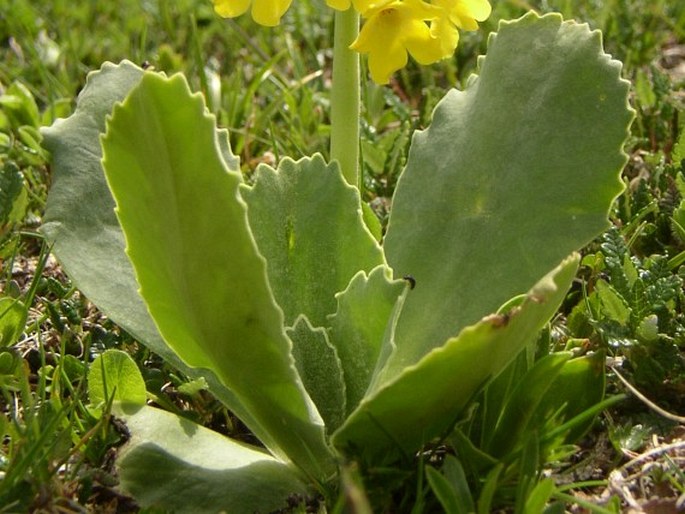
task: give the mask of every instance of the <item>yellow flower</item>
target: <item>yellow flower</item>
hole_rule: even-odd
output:
[[[478,21],[484,21],[490,16],[491,10],[491,6],[487,0],[432,0],[434,4],[442,7],[447,14],[449,19],[454,25],[460,29],[471,31],[478,30]]]
[[[368,64],[372,79],[378,84],[386,84],[393,73],[406,65],[409,53],[420,64],[430,64],[446,57],[441,41],[431,33],[431,28],[424,22],[439,18],[441,10],[420,0],[391,0],[376,4],[372,4],[361,14],[367,19],[362,28],[358,37],[349,48],[368,54]]]
[[[239,16],[243,14],[251,7],[251,14],[254,21],[261,25],[268,26],[275,26],[279,24],[281,18],[290,6],[292,0],[213,0],[214,8],[218,15],[227,18],[231,18]]]
[[[433,4],[441,9],[442,15],[431,22],[431,33],[442,42],[443,50],[447,55],[452,54],[458,45],[459,35],[457,28],[465,30],[477,30],[478,26],[478,21],[483,21],[488,18],[491,12],[491,7],[487,0],[432,0]]]

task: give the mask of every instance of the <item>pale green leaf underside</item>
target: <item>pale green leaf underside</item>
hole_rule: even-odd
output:
[[[109,317],[156,353],[191,377],[205,376],[213,393],[231,408],[269,448],[278,451],[278,446],[229,390],[222,385],[210,371],[190,368],[166,345],[150,316],[140,295],[132,266],[125,252],[124,237],[114,212],[114,202],[102,170],[100,136],[105,130],[105,120],[116,102],[122,101],[143,76],[143,70],[127,61],[117,65],[105,63],[100,71],[90,73],[85,87],[79,96],[76,110],[70,118],[56,121],[52,127],[42,129],[44,146],[52,155],[53,181],[41,230],[53,245],[53,251],[70,277],[84,294]],[[224,160],[232,169],[239,170],[237,159],[229,152],[227,131],[217,131],[217,136]]]
[[[102,140],[104,170],[117,205],[117,214],[126,238],[127,252],[135,270],[141,293],[158,328],[167,343],[189,366],[211,369],[235,395],[252,416],[290,458],[315,478],[324,479],[332,472],[331,454],[325,442],[322,422],[301,383],[290,354],[291,344],[284,333],[282,314],[275,303],[267,282],[265,261],[258,252],[247,223],[246,208],[238,193],[241,174],[227,169],[216,140],[213,117],[207,113],[201,96],[191,94],[184,78],[178,75],[168,79],[156,74],[146,74],[124,103],[115,107]]]
[[[180,513],[255,512],[270,512],[286,507],[288,496],[292,494],[306,494],[307,490],[297,473],[290,467],[256,448],[241,444],[171,413],[150,407],[142,407],[137,412],[124,416],[132,438],[124,448],[117,462],[122,491],[135,497],[141,507],[157,507]]]
[[[94,406],[102,406],[112,400],[117,403],[124,405],[141,406],[145,404],[147,398],[145,382],[135,362],[127,353],[119,350],[109,350],[96,358],[90,366],[88,376],[88,389],[90,401]]]
[[[600,33],[552,14],[541,18],[532,13],[514,22],[501,22],[498,33],[490,38],[487,56],[479,61],[478,77],[472,77],[465,91],[453,90],[437,105],[430,128],[415,135],[406,167],[398,182],[384,246],[388,262],[398,276],[410,274],[416,278],[416,290],[408,297],[398,324],[393,370],[399,372],[463,328],[495,310],[508,299],[524,291],[571,252],[583,246],[608,226],[607,214],[613,199],[623,190],[618,174],[627,160],[622,148],[633,115],[627,104],[628,83],[620,79],[620,64],[602,51]]]
[[[369,274],[361,272],[354,276],[347,288],[336,296],[338,305],[335,315],[331,317],[330,339],[335,348],[342,364],[346,386],[347,412],[353,411],[362,399],[371,382],[373,374],[377,367],[385,337],[394,307],[407,284],[404,280],[394,281],[391,277],[391,270],[386,266],[378,266]]]
[[[415,365],[405,369],[397,376],[386,376],[379,387],[365,398],[344,424],[332,437],[336,447],[377,457],[388,456],[398,451],[410,455],[423,444],[435,437],[442,435],[455,423],[460,412],[477,391],[501,371],[536,335],[557,309],[575,275],[579,257],[574,255],[545,277],[530,290],[520,308],[508,319],[499,315],[489,316],[477,323],[462,330],[460,334],[428,354]]]
[[[345,386],[341,363],[335,348],[331,344],[326,330],[321,327],[314,328],[305,316],[301,315],[292,327],[287,329],[287,333],[293,344],[292,352],[296,366],[304,385],[315,404],[325,423],[327,431],[333,431],[342,424],[345,416]]]
[[[384,262],[382,251],[363,221],[358,190],[346,183],[336,163],[327,165],[320,155],[295,161],[284,159],[276,170],[265,165],[258,167],[254,187],[243,187],[242,194],[248,206],[249,223],[260,251],[267,261],[269,280],[277,302],[284,312],[286,324],[291,326],[299,314],[304,314],[314,326],[328,326],[326,316],[335,312],[336,304],[334,295],[345,288],[353,276],[360,270],[367,271]]]

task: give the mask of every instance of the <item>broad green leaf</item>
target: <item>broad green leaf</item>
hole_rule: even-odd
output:
[[[328,431],[334,430],[342,424],[345,416],[345,385],[341,363],[336,350],[330,342],[326,330],[321,327],[314,328],[305,316],[300,315],[292,328],[287,329],[287,333],[293,344],[293,355],[297,369],[305,387],[316,406],[324,421]]]
[[[381,355],[382,346],[386,338],[386,331],[396,303],[407,285],[404,280],[392,281],[390,269],[385,266],[378,266],[368,275],[362,271],[355,275],[347,288],[336,296],[338,305],[336,313],[331,317],[330,339],[336,349],[341,362],[346,386],[347,406],[348,413],[355,409],[363,397],[369,386]]]
[[[105,132],[105,120],[116,102],[122,101],[143,76],[143,70],[127,61],[117,65],[106,63],[101,70],[89,74],[86,85],[79,96],[76,110],[70,118],[58,120],[50,127],[42,130],[44,147],[52,154],[53,183],[48,198],[42,231],[53,245],[53,251],[64,269],[81,291],[111,319],[172,365],[194,378],[206,377],[212,392],[246,423],[257,437],[273,451],[284,457],[283,452],[231,391],[224,387],[209,370],[197,370],[186,365],[167,345],[159,333],[140,295],[132,266],[125,252],[124,237],[114,212],[114,201],[108,187],[101,164],[100,135]],[[226,131],[216,131],[224,159],[230,169],[239,170],[237,159],[231,154]]]
[[[314,326],[328,326],[326,316],[335,312],[336,306],[334,295],[346,288],[351,278],[360,270],[368,271],[384,262],[382,251],[363,221],[358,190],[346,183],[336,163],[327,165],[320,155],[295,161],[284,159],[276,170],[263,164],[257,169],[255,183],[252,187],[243,186],[242,194],[248,205],[249,223],[261,254],[266,258],[269,280],[278,304],[283,309],[287,326],[293,324],[298,315],[304,314]]]
[[[18,167],[11,161],[5,162],[0,170],[0,227],[5,223],[13,221],[10,216],[23,190],[24,179],[22,174]]]
[[[24,304],[18,299],[3,296],[0,300],[0,347],[10,346],[16,343],[23,332],[25,327],[28,314],[28,310]]]
[[[386,376],[375,390],[370,392],[337,432],[333,436],[333,443],[339,448],[379,457],[396,455],[398,451],[408,455],[433,438],[444,434],[456,421],[463,408],[479,389],[506,367],[514,358],[537,334],[558,308],[575,274],[580,256],[574,255],[566,260],[531,289],[520,306],[507,315],[492,315],[462,330],[459,335],[448,340],[443,346],[432,351],[415,365],[407,368],[397,376]]]
[[[141,373],[133,359],[125,352],[118,350],[108,350],[94,360],[90,366],[88,377],[88,390],[91,404],[97,407],[108,403],[110,399],[119,404],[125,409],[130,406],[138,407],[144,405],[147,399],[145,383]]]
[[[416,291],[409,295],[398,324],[393,368],[397,373],[464,328],[495,310],[510,298],[525,291],[566,256],[588,242],[608,226],[607,215],[612,202],[623,187],[618,175],[627,159],[622,149],[633,114],[627,103],[629,84],[620,78],[621,64],[603,52],[600,33],[575,22],[563,22],[557,13],[540,17],[532,12],[517,21],[499,23],[499,32],[490,37],[487,56],[479,61],[478,75],[472,77],[464,91],[451,90],[436,108],[430,128],[414,136],[406,167],[398,182],[384,246],[388,262],[398,276],[410,274],[416,278]]]
[[[117,462],[121,488],[136,499],[140,506],[146,508],[159,508],[175,512],[192,514],[226,512],[230,513],[271,512],[286,508],[288,495],[306,494],[307,490],[300,477],[291,467],[275,459],[259,449],[234,441],[174,414],[150,407],[142,407],[133,414],[124,416],[132,437],[123,449]]]
[[[265,261],[258,251],[248,225],[245,205],[239,196],[240,172],[228,171],[217,141],[214,117],[207,112],[201,95],[191,93],[184,78],[180,74],[168,79],[156,74],[146,74],[123,103],[115,106],[102,141],[105,173],[117,205],[116,212],[125,236],[128,255],[134,267],[142,296],[164,340],[191,367],[211,369],[291,459],[315,479],[326,479],[333,471],[332,455],[325,441],[322,421],[300,381],[291,356],[291,343],[283,330],[283,315],[275,302],[267,281]]]

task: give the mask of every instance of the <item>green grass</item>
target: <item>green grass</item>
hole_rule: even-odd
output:
[[[113,458],[126,437],[125,427],[89,411],[84,377],[93,358],[108,348],[123,348],[133,356],[142,371],[150,394],[157,404],[242,440],[253,440],[238,420],[207,394],[200,391],[99,313],[70,283],[37,233],[51,180],[49,158],[41,148],[38,128],[70,114],[87,72],[98,68],[104,60],[146,62],[167,73],[185,72],[193,88],[204,93],[221,126],[229,128],[232,146],[248,177],[258,163],[328,151],[328,93],[330,74],[332,15],[322,2],[296,2],[278,29],[259,28],[247,18],[220,20],[206,1],[90,2],[8,0],[0,5],[0,345],[0,512],[104,510],[135,511],[134,501],[117,494]],[[679,136],[683,141],[679,159],[685,158],[683,76],[674,72],[685,60],[666,59],[666,49],[685,45],[685,3],[663,0],[493,1],[494,13],[481,32],[464,35],[454,59],[425,68],[410,64],[389,87],[363,86],[364,195],[383,222],[388,217],[389,200],[404,162],[412,131],[427,125],[434,106],[448,87],[465,83],[498,20],[516,17],[532,7],[542,12],[557,11],[602,30],[607,51],[625,63],[624,76],[633,82],[632,103],[638,113],[627,150],[632,157],[623,174],[627,189],[611,211],[614,227],[583,250],[584,258],[578,279],[550,329],[546,344],[553,349],[571,349],[579,353],[604,350],[630,382],[665,410],[685,414],[685,266],[685,164],[672,157]],[[568,448],[547,469],[560,482],[582,482],[580,489],[592,498],[606,486],[610,471],[626,463],[626,452],[644,452],[655,435],[669,440],[677,425],[653,413],[642,403],[631,398],[604,412],[581,447]],[[356,512],[363,512],[366,494],[375,512],[434,512],[439,504],[426,478],[425,467],[442,463],[442,448],[432,448],[416,460],[394,469],[345,468],[342,496],[360,498]],[[479,506],[502,505],[521,513],[526,503],[555,498],[561,502],[573,502],[574,487],[562,486],[549,490],[539,481],[539,465],[531,465],[516,474],[490,475],[471,486]],[[649,477],[652,486],[682,494],[682,472],[667,462]],[[604,450],[591,464],[604,472],[587,476],[580,471],[593,445]],[[602,506],[585,499],[594,512],[616,512],[624,498],[616,497]],[[626,390],[609,371],[609,392]]]

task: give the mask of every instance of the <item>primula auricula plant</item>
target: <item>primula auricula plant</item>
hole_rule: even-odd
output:
[[[317,495],[333,503],[349,462],[361,462],[366,470],[409,461],[436,442],[456,452],[444,465],[476,473],[457,489],[466,512],[473,509],[468,487],[476,497],[487,473],[489,491],[499,479],[510,487],[517,473],[530,468],[530,455],[545,456],[582,434],[603,395],[602,357],[554,353],[530,360],[539,333],[555,313],[574,277],[579,258],[575,251],[608,227],[607,212],[623,186],[618,176],[627,159],[622,149],[632,117],[620,64],[603,52],[600,33],[556,15],[529,15],[501,23],[464,90],[451,89],[437,106],[430,127],[414,134],[405,169],[399,179],[385,236],[362,203],[358,187],[358,51],[369,54],[370,74],[381,83],[412,54],[419,62],[431,62],[454,51],[458,28],[471,29],[489,14],[487,2],[448,0],[395,0],[388,2],[330,2],[336,13],[330,163],[319,155],[284,160],[275,168],[261,164],[246,184],[226,130],[218,129],[200,94],[192,94],[184,77],[144,70],[127,61],[91,72],[73,115],[43,130],[45,147],[53,154],[54,178],[42,229],[66,271],[89,299],[135,338],[188,376],[193,387],[206,388],[249,427],[262,446],[242,444],[174,414],[146,405],[146,386],[133,360],[121,351],[107,351],[90,366],[89,385],[94,412],[108,405],[126,421],[132,436],[117,460],[122,489],[144,505],[182,512],[266,512],[284,507],[291,494]],[[258,23],[276,25],[289,2],[217,2],[219,12],[232,16],[250,9]],[[444,492],[445,478],[430,467],[426,475],[436,491]],[[483,492],[478,509],[489,505]],[[360,33],[358,11],[365,20]]]

